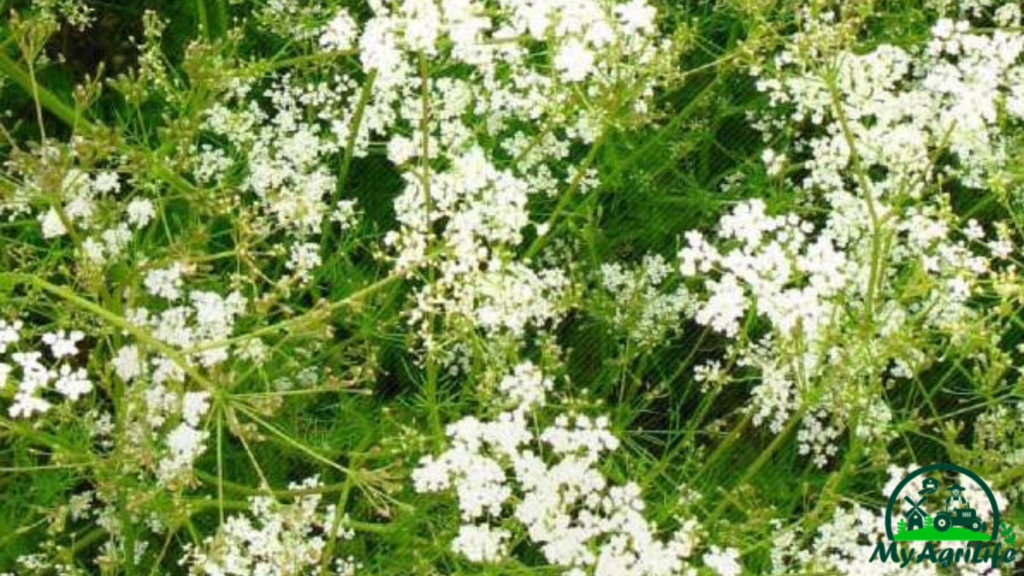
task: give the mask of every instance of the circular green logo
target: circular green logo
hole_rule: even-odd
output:
[[[940,463],[922,467],[908,474],[896,487],[890,495],[886,509],[885,520],[886,535],[890,541],[896,541],[891,526],[892,512],[897,499],[905,486],[915,478],[930,471],[939,470],[955,471],[968,477],[983,489],[989,501],[993,514],[992,531],[989,540],[994,541],[998,538],[1000,522],[999,512],[993,492],[978,475],[967,469],[953,464]],[[939,533],[944,533],[951,529],[961,529],[977,532],[980,527],[983,531],[986,527],[977,517],[975,511],[967,506],[962,494],[964,488],[956,484],[948,489],[952,495],[947,500],[947,504],[951,501],[964,503],[965,508],[950,510],[938,512],[934,519],[934,529]],[[908,538],[904,540],[982,540],[982,538],[957,538],[955,532],[949,532],[953,537],[943,537],[930,538],[926,535],[919,538]],[[925,483],[926,489],[921,494],[936,492],[938,484],[933,480]],[[907,497],[912,507],[911,513],[920,513],[918,506],[924,502],[923,498],[917,503]]]

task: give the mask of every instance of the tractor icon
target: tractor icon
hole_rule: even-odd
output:
[[[941,511],[936,514],[934,520],[934,528],[940,532],[944,532],[952,526],[957,526],[964,527],[977,532],[985,532],[987,529],[987,523],[980,520],[977,516],[975,510],[968,506],[963,508],[957,509],[950,511]]]
[[[934,528],[940,532],[944,532],[952,526],[964,527],[976,532],[987,530],[987,523],[979,519],[975,510],[970,506],[962,495],[964,488],[956,483],[950,488],[951,496],[946,501],[946,510],[936,513],[934,521]],[[960,504],[960,508],[955,508],[956,504]],[[955,507],[950,510],[951,505]]]

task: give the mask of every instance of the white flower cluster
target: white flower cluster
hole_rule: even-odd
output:
[[[192,348],[203,347],[201,351],[185,355],[186,359],[208,368],[214,366],[228,359],[228,347],[211,345],[231,336],[235,322],[245,311],[248,304],[246,298],[236,291],[224,296],[208,291],[197,290],[185,291],[182,275],[187,273],[186,266],[176,263],[166,268],[150,270],[143,281],[148,293],[173,305],[157,313],[145,308],[136,308],[129,311],[128,318],[135,325],[149,329],[154,337],[166,344],[186,351]],[[182,381],[184,366],[159,353],[152,358],[152,371],[140,364],[137,354],[129,352],[114,364],[118,374],[128,382],[139,375],[150,373],[154,382]]]
[[[934,563],[911,563],[902,568],[898,562],[869,562],[877,542],[887,540],[884,525],[884,510],[879,513],[855,504],[851,507],[837,507],[830,521],[822,525],[811,543],[804,544],[803,532],[796,528],[782,528],[781,523],[775,522],[775,535],[772,539],[772,552],[773,574],[826,573],[848,576],[858,576],[863,574],[933,576],[937,574]]]
[[[595,184],[594,172],[564,167],[580,146],[594,143],[609,123],[642,120],[654,88],[669,68],[671,44],[657,35],[654,8],[642,0],[621,3],[590,0],[542,2],[487,0],[395,2],[380,0],[370,2],[371,16],[360,26],[344,7],[320,29],[319,44],[325,51],[356,51],[360,70],[346,66],[325,81],[304,85],[285,75],[263,89],[258,81],[233,79],[222,102],[207,110],[204,128],[219,141],[227,141],[229,150],[206,142],[195,147],[193,172],[203,181],[220,182],[242,173],[242,188],[259,200],[255,208],[243,202],[237,208],[262,238],[282,231],[288,238],[286,267],[297,282],[309,281],[322,260],[318,245],[308,241],[329,220],[351,223],[352,200],[331,206],[338,186],[334,156],[365,157],[373,137],[381,138],[389,160],[403,172],[404,188],[393,204],[399,227],[384,237],[398,271],[432,267],[431,281],[421,288],[411,320],[424,326],[424,339],[431,340],[427,319],[437,314],[487,330],[521,336],[525,329],[546,325],[562,313],[566,281],[561,271],[536,269],[514,257],[532,220],[527,205],[533,197],[555,197],[571,188],[584,192]],[[266,8],[279,22],[310,18],[298,4],[284,0]],[[240,171],[231,157],[242,159]]]
[[[1012,26],[1021,19],[1021,4],[1015,0],[927,0],[926,5],[943,14],[960,12],[958,13],[975,18],[983,18],[989,15],[997,25],[1007,27]]]
[[[81,31],[89,27],[95,19],[95,9],[84,0],[35,0],[31,3],[34,10],[37,10],[44,20],[49,21],[56,25],[64,23]]]
[[[357,38],[349,14],[342,9],[321,36],[322,45],[335,50],[354,45],[371,90],[361,122],[353,128],[344,114],[344,130],[359,130],[354,136],[358,147],[373,133],[384,136],[389,159],[404,171],[405,188],[394,204],[401,228],[386,237],[400,271],[430,263],[438,272],[432,285],[423,288],[414,322],[436,312],[466,319],[478,327],[515,332],[550,321],[562,280],[556,272],[529,270],[525,263],[509,262],[511,252],[522,242],[524,229],[532,223],[526,206],[531,197],[555,196],[576,180],[580,189],[592,184],[592,176],[564,170],[574,145],[594,142],[606,121],[623,110],[643,113],[659,74],[655,70],[668,50],[654,32],[655,9],[642,0],[622,4],[592,0],[560,0],[556,2],[525,2],[518,0],[439,2],[432,0],[399,2],[371,1],[372,15]],[[605,103],[612,93],[633,94],[630,101],[613,106],[580,106],[579,99]],[[537,303],[524,313],[516,308],[527,300]]]
[[[454,318],[471,318],[475,326],[492,334],[505,333],[520,339],[528,328],[549,326],[559,319],[568,308],[566,301],[570,288],[569,280],[561,270],[552,268],[535,271],[522,263],[493,260],[485,269],[460,277],[458,281],[445,284],[444,280],[427,286],[417,294],[416,306],[409,315],[413,323],[418,323],[432,313],[444,313]]]
[[[144,469],[150,469],[162,486],[174,488],[186,485],[192,478],[193,463],[205,452],[209,434],[203,421],[209,410],[211,394],[206,391],[182,391],[167,384],[138,381],[126,390],[125,415],[125,435],[121,446],[125,454],[135,455]],[[121,348],[119,359],[128,356],[138,356],[138,351],[133,345]],[[115,363],[115,370],[120,371],[119,365]]]
[[[326,159],[340,150],[345,134],[341,133],[351,112],[345,109],[353,85],[351,80],[340,76],[318,83],[300,84],[285,75],[262,92],[255,92],[252,81],[234,80],[225,100],[207,111],[204,128],[214,135],[225,139],[236,154],[245,159],[243,188],[258,198],[260,211],[251,215],[257,228],[269,234],[280,231],[301,239],[320,232],[323,222],[330,212],[328,200],[335,192],[335,167],[326,165]],[[233,164],[225,159],[223,150],[205,144],[196,149],[196,173],[205,180],[218,181],[227,177]],[[269,103],[265,107],[260,105],[260,99]]]
[[[22,214],[35,214],[43,239],[70,238],[86,263],[97,267],[116,261],[124,256],[135,232],[146,227],[156,217],[156,208],[152,201],[143,197],[136,197],[126,202],[121,197],[122,183],[118,173],[111,170],[88,170],[77,165],[81,159],[74,146],[47,144],[40,147],[31,154],[9,164],[12,171],[23,179],[13,192],[0,200],[0,214],[12,219]],[[61,168],[69,163],[71,168]]]
[[[810,340],[816,339],[831,315],[825,301],[848,286],[854,277],[846,255],[836,249],[830,236],[824,235],[812,240],[813,226],[794,215],[769,216],[762,200],[752,200],[738,205],[719,221],[718,240],[727,245],[734,243],[736,248],[720,251],[709,243],[700,232],[690,232],[686,234],[687,246],[678,253],[683,276],[705,278],[709,294],[696,311],[696,320],[728,336],[736,336],[748,309],[756,303],[757,313],[763,315],[783,333],[792,333],[798,328]]]
[[[821,68],[819,57],[812,61],[795,49],[779,53],[772,73],[763,73],[758,87],[769,95],[772,105],[788,112],[790,116],[768,121],[763,127],[773,132],[793,122],[807,122],[825,128],[823,134],[797,141],[797,153],[808,158],[804,166],[808,173],[802,183],[806,189],[838,196],[852,191],[849,184],[855,163],[847,138],[852,136],[863,169],[883,169],[867,180],[869,190],[857,190],[859,196],[891,197],[905,195],[917,199],[941,175],[954,178],[967,187],[980,188],[1005,179],[1008,157],[1001,123],[1006,119],[1024,121],[1024,91],[1020,87],[1024,72],[1024,35],[1019,30],[1019,21],[991,31],[974,31],[967,21],[940,20],[931,28],[931,37],[923,48],[909,49],[884,44],[862,55],[843,50],[832,55],[837,64],[834,76]],[[850,134],[839,123],[835,90]],[[948,151],[955,161],[934,162],[939,151]]]
[[[680,251],[680,271],[701,285],[695,320],[736,339],[749,321],[767,322],[771,330],[736,349],[738,367],[756,370],[761,379],[753,394],[754,422],[779,432],[794,413],[801,412],[800,447],[822,467],[836,450],[838,438],[856,421],[851,431],[864,439],[884,441],[890,437],[891,410],[879,398],[883,378],[910,379],[926,367],[932,335],[954,344],[968,325],[984,329],[982,317],[972,306],[971,298],[1014,269],[1009,259],[1014,243],[1007,227],[997,226],[992,237],[974,221],[962,226],[940,181],[954,181],[969,187],[1006,180],[1007,158],[1000,126],[1002,115],[1015,115],[1014,87],[1023,70],[1024,35],[1007,30],[973,34],[965,24],[942,20],[934,28],[927,49],[917,53],[885,45],[863,55],[839,51],[835,76],[818,66],[822,53],[810,58],[797,47],[779,54],[772,74],[762,71],[760,85],[780,114],[761,125],[766,130],[796,130],[789,163],[802,163],[795,183],[808,192],[807,202],[822,213],[817,225],[794,214],[770,215],[763,200],[744,201],[720,220],[716,242],[695,231],[686,235],[687,246]],[[766,154],[769,172],[779,173],[777,154]],[[826,21],[812,31],[820,37],[833,38]],[[937,161],[946,149],[956,162]]]
[[[206,449],[205,442],[210,434],[205,429],[201,429],[201,419],[208,410],[209,392],[187,392],[181,396],[181,422],[168,433],[165,439],[166,456],[158,463],[157,476],[163,483],[168,484],[186,476],[191,472],[193,463]],[[155,424],[164,417],[160,412],[167,407],[169,403],[177,401],[177,395],[169,393],[159,385],[147,390],[146,397],[150,424]]]
[[[717,546],[711,546],[709,552],[703,556],[703,563],[720,576],[737,576],[742,573],[742,567],[739,562],[739,551],[734,548],[730,548],[722,549]]]
[[[93,219],[97,210],[96,201],[101,195],[118,191],[120,187],[116,174],[105,172],[92,176],[77,169],[70,169],[64,177],[60,186],[60,200],[63,205],[61,209],[65,215],[63,219],[56,208],[51,208],[39,218],[44,238],[48,239],[68,234],[64,218],[70,224],[78,227],[89,228],[94,224]]]
[[[225,296],[209,291],[185,289],[185,278],[190,269],[177,262],[165,268],[153,269],[146,273],[142,284],[150,295],[163,301],[164,307],[158,311],[143,307],[129,308],[127,320],[175,352],[154,349],[148,341],[126,343],[116,350],[111,362],[114,373],[126,384],[125,425],[127,435],[125,449],[136,454],[146,467],[151,466],[158,480],[165,486],[176,486],[191,480],[192,463],[205,452],[209,434],[202,420],[209,410],[210,390],[188,391],[188,371],[208,370],[230,359],[229,346],[215,344],[231,337],[236,320],[246,311],[247,300],[236,291]]]
[[[206,538],[200,546],[192,546],[182,563],[188,565],[189,573],[194,576],[288,576],[320,574],[321,562],[334,523],[335,505],[322,505],[322,496],[315,492],[296,496],[293,502],[284,504],[269,496],[256,496],[249,499],[250,509],[248,513],[228,517],[214,536]],[[347,559],[337,558],[330,576],[352,576],[358,567],[351,558]],[[288,489],[312,491],[322,485],[316,477],[290,484]],[[346,540],[353,536],[353,531],[343,527],[337,531],[336,538]]]
[[[49,350],[54,363],[48,366],[44,361],[44,353],[38,350],[30,350],[24,347],[22,332],[24,325],[20,320],[9,321],[0,318],[0,389],[14,388],[13,399],[7,414],[12,418],[25,418],[48,412],[57,397],[67,402],[74,402],[93,391],[93,384],[84,368],[75,368],[69,360],[79,353],[78,343],[84,339],[84,334],[77,330],[61,330],[45,333],[40,340]]]
[[[661,255],[644,255],[640,264],[631,270],[619,263],[607,263],[602,265],[600,271],[601,287],[606,291],[611,304],[611,326],[639,345],[652,345],[658,343],[670,330],[679,325],[680,315],[691,313],[692,301],[684,285],[672,287],[673,268]]]
[[[242,213],[236,217],[247,222],[247,230],[260,240],[285,239],[261,256],[276,259],[286,253],[285,268],[290,273],[280,280],[286,283],[308,284],[322,262],[321,245],[310,240],[319,237],[328,225],[345,231],[355,223],[357,212],[354,199],[332,201],[338,188],[337,165],[330,161],[348,144],[348,130],[360,105],[351,97],[358,85],[350,76],[336,75],[325,81],[302,83],[287,75],[277,79],[267,88],[259,90],[259,82],[249,79],[233,79],[224,99],[207,110],[203,128],[210,134],[227,143],[223,148],[205,142],[193,148],[193,170],[198,179],[207,183],[222,183],[241,177],[241,189],[255,197],[255,204],[247,197],[233,199],[225,205],[225,210],[238,210]],[[370,132],[363,130],[353,142],[353,156],[365,156]],[[344,30],[332,30],[329,42],[339,42]]]
[[[552,383],[532,363],[524,363],[503,379],[498,387],[512,407],[488,421],[469,416],[447,427],[452,446],[440,455],[425,457],[412,476],[417,492],[455,491],[463,522],[451,548],[474,562],[498,562],[507,555],[513,526],[519,525],[548,561],[573,576],[588,574],[655,575],[691,574],[695,571],[686,563],[697,541],[695,521],[681,519],[681,527],[665,540],[656,536],[657,528],[644,517],[640,488],[637,484],[613,485],[598,468],[604,456],[619,447],[619,441],[607,428],[607,418],[559,414],[551,425],[538,429],[534,426]]]
[[[853,432],[866,439],[886,440],[891,413],[871,386],[889,366],[891,378],[912,378],[923,366],[924,350],[915,346],[915,336],[925,330],[954,339],[960,328],[979,317],[969,304],[970,295],[989,278],[990,258],[975,253],[966,240],[957,240],[949,213],[910,208],[903,222],[890,212],[888,251],[881,257],[873,244],[870,219],[851,220],[849,210],[833,209],[821,230],[794,215],[770,216],[761,200],[742,203],[720,220],[717,247],[698,232],[687,233],[687,245],[679,254],[682,275],[701,281],[695,319],[727,336],[737,337],[748,316],[767,321],[772,330],[738,350],[738,366],[756,369],[762,381],[753,392],[754,423],[767,423],[778,433],[792,414],[804,408],[801,448],[823,466],[836,447],[835,440],[857,416],[859,420]]]
[[[44,394],[49,390],[54,390],[65,400],[75,402],[92,391],[92,382],[84,368],[75,368],[62,359],[78,355],[78,343],[86,336],[80,331],[59,330],[43,334],[42,342],[50,348],[50,355],[58,364],[52,367],[43,364],[43,353],[36,351],[15,350],[17,344],[22,341],[23,322],[18,320],[11,322],[0,319],[0,359],[9,356],[9,362],[0,360],[0,387],[6,388],[10,384],[14,385],[13,401],[7,411],[11,418],[23,418],[47,412],[53,405]]]
[[[73,168],[65,177],[61,191],[63,208],[50,208],[40,219],[43,236],[48,239],[69,234],[66,225],[88,231],[97,227],[98,200],[104,195],[116,193],[120,187],[116,174],[107,172],[91,177]],[[144,200],[135,200],[131,212],[126,213],[126,221],[84,238],[81,242],[81,249],[90,262],[98,265],[121,255],[132,236],[131,227],[139,228],[147,225],[153,210],[151,203],[146,209]]]
[[[358,29],[355,21],[346,9],[342,8],[335,15],[327,25],[323,31],[319,39],[320,46],[327,49],[337,50],[342,51],[351,49],[358,34]]]

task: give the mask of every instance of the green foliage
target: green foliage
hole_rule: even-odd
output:
[[[761,158],[766,146],[785,151],[795,137],[790,126],[762,135],[751,123],[769,107],[748,71],[793,38],[808,2],[656,1],[663,36],[674,39],[676,76],[653,95],[654,122],[634,127],[617,115],[602,146],[568,151],[559,169],[570,173],[590,157],[600,184],[584,193],[530,200],[535,222],[560,214],[545,240],[551,249],[526,259],[537,234],[529,228],[522,244],[497,258],[538,263],[567,251],[573,310],[549,332],[530,328],[526,346],[438,315],[430,319],[431,349],[408,319],[419,286],[434,280],[428,271],[395,272],[386,258],[385,235],[399,225],[394,203],[409,176],[388,161],[384,142],[371,139],[366,156],[330,155],[326,163],[339,179],[333,198],[355,200],[360,214],[352,229],[313,235],[323,260],[307,284],[286,282],[289,238],[239,202],[249,172],[237,167],[218,182],[202,182],[190,162],[201,145],[221,146],[239,163],[250,150],[231,147],[202,125],[238,78],[264,89],[283,75],[329,84],[341,72],[367,83],[355,56],[318,52],[316,38],[291,35],[305,26],[318,29],[340,3],[360,18],[370,11],[364,2],[297,2],[287,18],[274,19],[262,1],[90,2],[96,20],[86,29],[42,9],[74,2],[4,2],[12,15],[0,33],[1,206],[13,201],[31,174],[41,183],[30,211],[0,218],[0,320],[24,320],[27,341],[37,342],[49,331],[82,327],[88,332],[73,360],[96,377],[85,408],[59,406],[38,424],[7,416],[16,388],[0,371],[0,572],[18,573],[17,558],[41,552],[85,574],[185,574],[180,559],[261,494],[289,503],[305,493],[289,484],[316,475],[322,484],[313,491],[352,520],[352,539],[329,538],[339,558],[356,557],[362,574],[545,574],[552,569],[520,529],[512,528],[513,557],[495,566],[470,562],[451,551],[461,514],[449,498],[413,491],[409,477],[419,461],[446,445],[445,426],[467,415],[497,413],[495,383],[523,356],[559,378],[554,406],[607,415],[623,446],[600,467],[617,484],[633,481],[644,490],[645,515],[668,529],[695,517],[702,533],[696,559],[711,545],[739,549],[746,574],[771,572],[773,537],[790,528],[807,541],[849,501],[884,507],[878,493],[894,463],[949,461],[971,467],[1017,501],[1024,470],[1008,463],[1024,446],[1018,412],[1024,396],[1018,350],[1024,340],[1024,293],[1013,273],[978,301],[979,322],[955,327],[955,343],[928,332],[900,334],[893,346],[934,351],[907,382],[893,384],[891,358],[906,350],[859,348],[863,366],[884,365],[869,377],[833,372],[823,389],[843,379],[855,400],[881,398],[893,408],[885,442],[864,443],[846,430],[831,440],[835,456],[818,469],[798,445],[798,427],[809,406],[798,407],[777,431],[755,424],[750,399],[763,374],[738,361],[737,351],[770,331],[751,311],[735,341],[682,315],[648,344],[629,337],[648,300],[605,291],[596,279],[608,262],[633,271],[647,254],[662,255],[673,269],[662,291],[685,287],[675,260],[689,230],[709,230],[740,201],[761,198],[772,213],[793,212],[818,225],[825,217],[805,192],[766,171]],[[148,302],[154,315],[174,306],[145,296],[147,272],[179,262],[191,267],[188,289],[245,294],[253,305],[228,338],[258,332],[267,361],[239,360],[213,368],[174,361],[190,383],[171,392],[211,391],[209,411],[201,427],[209,448],[194,461],[194,476],[166,487],[153,479],[154,448],[127,427],[150,400],[131,396],[113,362],[128,343],[163,354],[157,326],[133,327],[131,313]],[[62,179],[74,165],[89,172],[115,171],[125,185],[117,204],[100,208],[112,227],[123,204],[135,198],[156,199],[155,221],[132,236],[123,261],[100,268],[82,266],[81,237],[45,238],[38,217],[59,204]],[[828,2],[852,31],[839,41],[862,53],[882,43],[916,45],[936,18],[921,2]],[[994,192],[956,191],[948,210],[958,221],[1007,222],[1013,236],[1024,228],[1024,189],[1011,179]],[[890,278],[909,302],[929,289],[930,274],[920,265]],[[719,381],[699,380],[694,370],[716,360],[729,373]],[[1005,150],[1019,175],[1024,139],[1017,137]],[[1010,547],[1017,537],[1005,521],[1001,535]],[[605,106],[580,94],[579,108]],[[1024,522],[1019,505],[1005,519]],[[233,355],[249,340],[231,342]]]
[[[1014,532],[1013,527],[1002,521],[1000,534],[1004,537],[1003,542],[1009,547],[1015,547],[1016,535]]]

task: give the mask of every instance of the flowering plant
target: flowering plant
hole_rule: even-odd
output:
[[[469,573],[663,576],[866,572],[891,484],[919,459],[954,459],[987,476],[1008,521],[1024,491],[1021,235],[1024,220],[1024,37],[1020,5],[1000,0],[696,2],[637,0],[189,0],[165,6],[133,1],[114,6],[88,0],[12,1],[0,37],[0,484],[0,574],[324,575]]]

